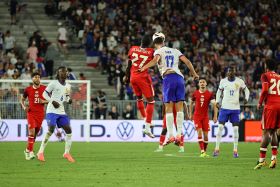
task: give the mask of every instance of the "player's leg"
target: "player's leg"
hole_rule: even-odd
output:
[[[175,141],[175,139],[173,133],[173,124],[174,118],[172,110],[173,109],[173,105],[174,103],[172,102],[168,102],[170,103],[165,103],[166,119],[166,124],[169,137],[169,138],[168,142],[171,143]]]
[[[232,110],[230,113],[230,122],[232,123],[233,127],[233,136],[234,140],[233,142],[234,146],[233,151],[233,156],[234,158],[238,158],[239,157],[238,152],[238,148],[239,132],[239,124],[240,120],[239,118],[240,114],[240,110]]]
[[[163,148],[167,132],[166,123],[165,117],[163,121],[165,124],[166,125],[163,125],[162,131],[160,137],[159,143],[159,147],[154,151],[156,152],[162,152],[163,150]]]
[[[213,155],[214,157],[219,155],[220,148],[220,144],[222,136],[222,134],[224,127],[225,123],[227,122],[229,117],[227,111],[228,110],[222,109],[221,109],[219,113],[218,121],[219,121],[217,133],[216,138],[216,144],[215,149]]]
[[[46,115],[46,119],[48,123],[48,131],[45,135],[43,140],[42,140],[40,148],[37,154],[37,158],[41,161],[45,161],[44,156],[44,151],[46,147],[49,140],[49,139],[53,133],[55,129],[56,123],[58,117],[57,114],[49,113]]]
[[[72,143],[72,130],[70,125],[70,121],[67,115],[61,115],[59,118],[57,124],[58,122],[58,127],[62,127],[66,134],[65,139],[65,151],[63,155],[63,157],[67,159],[70,162],[75,162],[75,161],[71,155],[70,152],[71,147]]]
[[[266,165],[265,158],[266,158],[267,146],[268,146],[270,141],[271,141],[270,133],[269,130],[263,129],[262,138],[261,144],[260,146],[260,150],[259,159],[257,163],[257,164],[254,169],[259,169],[264,166]]]
[[[139,110],[142,117],[142,118],[146,118],[145,105],[144,107],[143,96],[142,98],[143,92],[142,94],[141,88],[138,82],[139,81],[133,80],[131,80],[131,84],[133,91],[137,98],[137,109]]]
[[[194,118],[195,119],[193,119],[196,131],[197,131],[198,137],[198,144],[200,149],[201,155],[205,152],[204,148],[204,144],[202,136],[202,121],[201,119],[196,117],[195,115]]]
[[[202,122],[203,122],[202,124],[203,138],[204,144],[204,148],[205,152],[207,152],[208,142],[208,133],[210,130],[209,122],[209,118],[207,117],[208,118],[204,118]]]
[[[271,147],[272,151],[271,162],[269,166],[269,168],[274,168],[276,167],[276,163],[278,151],[277,152],[278,144],[278,140],[277,136],[276,129],[272,129],[274,130],[271,130],[271,135],[270,133],[271,139]]]
[[[34,123],[36,123],[34,117],[30,115],[27,115],[28,125],[28,139],[26,148],[24,152],[25,156],[26,161],[27,160],[30,160],[35,158],[33,151],[34,144],[35,140],[35,128],[36,124]]]

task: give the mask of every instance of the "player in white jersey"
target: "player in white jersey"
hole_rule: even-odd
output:
[[[163,33],[155,33],[153,36],[153,41],[155,45],[156,50],[154,53],[154,58],[147,64],[143,67],[138,70],[141,72],[157,64],[160,71],[160,73],[163,78],[163,87],[162,85],[163,93],[163,102],[165,103],[166,119],[167,130],[169,135],[168,144],[175,141],[173,134],[173,123],[174,119],[173,112],[173,105],[175,104],[176,109],[177,113],[176,117],[177,131],[177,141],[180,142],[181,140],[182,129],[184,116],[183,111],[183,103],[185,100],[185,86],[184,77],[180,71],[178,65],[180,60],[184,62],[190,70],[194,78],[198,80],[198,76],[193,67],[192,63],[177,49],[171,48],[164,46],[165,36]]]
[[[238,158],[238,151],[237,151],[239,135],[239,127],[238,127],[240,119],[239,120],[240,110],[240,105],[239,100],[240,96],[240,92],[242,89],[245,93],[245,105],[248,101],[249,97],[249,90],[246,86],[243,80],[235,76],[235,69],[232,65],[228,69],[227,73],[227,77],[221,80],[220,83],[216,96],[217,107],[220,108],[218,120],[219,121],[218,130],[216,138],[216,146],[213,155],[215,157],[219,155],[219,147],[222,135],[222,133],[225,123],[229,121],[232,123],[233,127],[234,147],[233,154],[234,158]],[[221,102],[221,107],[220,105]]]
[[[64,103],[72,104],[72,100],[70,99],[71,85],[65,81],[67,80],[68,74],[67,68],[62,66],[58,68],[57,75],[57,80],[50,82],[42,96],[49,102],[47,108],[46,114],[46,118],[48,125],[48,131],[45,136],[42,142],[37,156],[40,161],[45,161],[44,156],[44,150],[47,144],[50,137],[54,131],[56,126],[59,128],[63,128],[66,134],[65,141],[65,151],[63,155],[70,163],[75,161],[70,154],[70,150],[72,142],[71,139],[72,135],[72,131],[69,118],[65,112]]]

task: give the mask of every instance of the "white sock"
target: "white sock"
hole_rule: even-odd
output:
[[[73,134],[66,134],[65,141],[65,154],[70,152],[72,141],[71,139],[72,135]]]
[[[52,133],[48,132],[47,132],[42,142],[41,143],[40,149],[39,149],[38,153],[43,153],[47,144],[50,137],[51,137]]]
[[[224,126],[225,125],[219,124],[218,126],[218,130],[216,138],[216,145],[215,150],[219,150],[220,142],[221,142],[222,134]]]
[[[173,126],[174,118],[173,113],[166,113],[166,123],[167,129],[169,136],[169,138],[173,137]]]
[[[234,143],[234,151],[237,151],[238,146],[239,134],[239,129],[238,131],[239,127],[238,126],[234,126],[233,129]]]
[[[149,123],[145,123],[145,129],[150,132],[151,130],[151,124]]]
[[[176,120],[177,126],[177,136],[180,137],[181,137],[182,133],[182,128],[183,124],[184,114],[183,112],[177,112]]]

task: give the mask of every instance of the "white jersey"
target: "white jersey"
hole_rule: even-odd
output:
[[[48,106],[47,104],[47,109],[46,113],[65,114],[64,103],[64,102],[68,102],[70,98],[71,86],[70,84],[66,82],[65,85],[63,85],[57,80],[53,80],[55,81],[50,82],[44,92],[43,95],[44,98],[49,101]],[[54,108],[52,101],[55,101],[59,103],[61,105],[57,108]]]
[[[243,80],[237,77],[236,76],[234,81],[229,81],[228,78],[225,78],[220,81],[219,89],[216,95],[216,101],[220,103],[221,92],[223,92],[221,108],[223,109],[236,110],[240,110],[240,102],[239,104],[240,92],[241,90],[245,89],[246,100],[248,101],[249,95],[249,91],[245,84]]]
[[[158,63],[158,67],[161,75],[162,77],[167,70],[172,70],[174,71],[181,76],[184,77],[180,71],[178,65],[179,67],[179,58],[183,55],[179,50],[172,48],[170,48],[165,46],[161,48],[156,50],[154,53],[154,56],[159,55],[160,55],[161,59]]]

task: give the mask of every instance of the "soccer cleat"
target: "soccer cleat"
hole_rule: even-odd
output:
[[[163,148],[158,148],[153,152],[163,152]]]
[[[255,165],[254,170],[260,169],[265,166],[266,166],[266,162],[265,161],[261,162],[258,161],[256,167]]]
[[[45,162],[44,155],[43,153],[37,153],[37,159],[40,161]]]
[[[150,137],[151,138],[155,138],[155,136],[148,130],[147,129],[143,129],[143,133]]]
[[[211,157],[207,154],[205,153],[207,152],[202,152],[200,155],[201,158],[208,158]]]
[[[25,158],[27,160],[31,160],[30,157],[30,152],[26,150],[24,150]]]
[[[171,143],[175,142],[175,138],[173,137],[172,137],[168,139],[169,140],[162,145],[165,146]]]
[[[184,148],[185,147],[181,146],[180,145],[178,153],[179,152],[180,153],[184,153]]]
[[[75,162],[75,161],[71,155],[69,154],[71,153],[64,153],[63,156],[65,158],[70,162],[73,162],[71,163]]]
[[[214,150],[213,155],[213,157],[218,157],[219,155],[219,150]]]
[[[239,156],[237,151],[234,151],[233,156],[234,158],[238,158]]]
[[[29,153],[30,159],[30,160],[35,158],[35,155],[33,151]]]
[[[269,168],[274,169],[275,168],[277,163],[276,159],[271,160],[271,163],[269,164]]]

